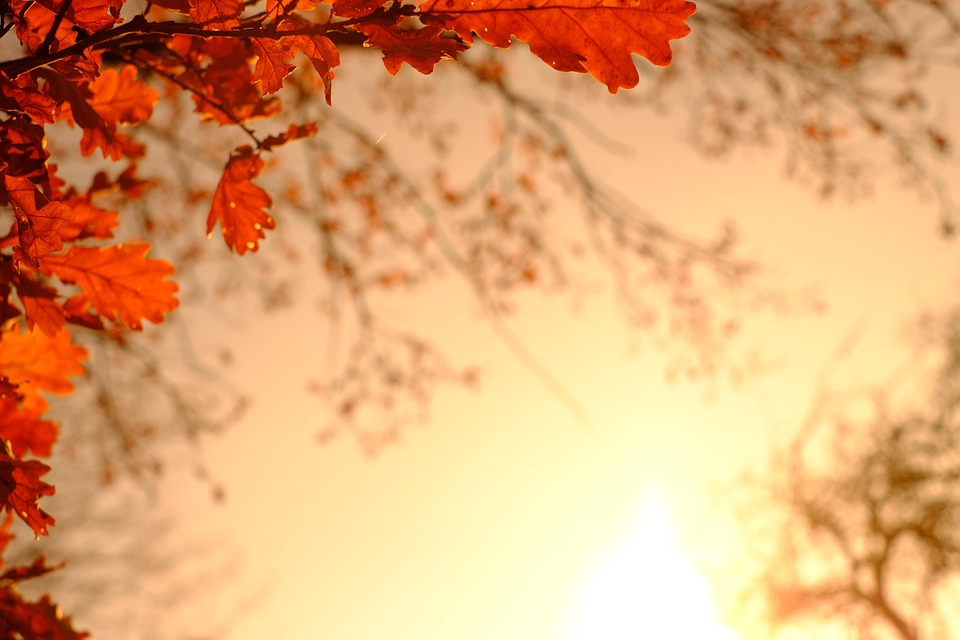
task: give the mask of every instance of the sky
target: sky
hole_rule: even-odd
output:
[[[326,349],[309,296],[291,313],[263,316],[232,329],[211,322],[198,326],[198,344],[228,340],[235,346],[235,379],[253,392],[253,406],[241,423],[204,445],[206,464],[227,490],[227,502],[216,505],[187,473],[172,473],[162,484],[163,505],[177,524],[172,544],[225,550],[230,568],[191,589],[163,625],[178,629],[172,637],[308,639],[527,640],[640,637],[633,606],[602,595],[629,590],[664,597],[661,614],[681,597],[703,605],[695,615],[711,619],[709,588],[693,561],[718,563],[726,541],[715,488],[744,470],[763,470],[772,447],[783,444],[802,418],[837,348],[852,331],[860,332],[857,346],[836,374],[845,384],[876,384],[909,353],[900,337],[915,314],[953,303],[960,270],[956,245],[937,236],[937,210],[891,180],[883,180],[870,200],[824,202],[785,176],[781,149],[752,150],[721,161],[702,158],[686,144],[682,110],[671,116],[611,109],[598,99],[584,109],[636,150],[625,160],[597,155],[591,166],[645,208],[688,229],[708,231],[729,217],[739,223],[743,253],[764,265],[773,284],[784,289],[817,288],[829,310],[823,314],[761,314],[748,318],[743,343],[771,357],[771,369],[739,385],[665,382],[663,355],[654,351],[636,353],[609,288],[574,310],[566,300],[531,294],[508,322],[527,347],[584,406],[589,422],[583,426],[511,353],[484,320],[466,292],[444,283],[411,299],[408,320],[421,324],[456,360],[477,363],[484,372],[479,392],[447,387],[436,392],[430,421],[408,431],[401,442],[372,461],[346,440],[316,445],[323,407],[306,390]],[[100,638],[130,638],[130,629],[99,627],[90,619]],[[712,621],[715,640],[737,637]],[[259,253],[243,259],[269,260],[269,238]],[[623,625],[598,631],[598,626],[622,615]],[[647,576],[662,576],[652,592]],[[955,117],[947,131],[960,137]],[[674,588],[664,576],[686,581]]]

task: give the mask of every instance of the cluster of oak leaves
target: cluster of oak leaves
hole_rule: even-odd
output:
[[[145,320],[157,323],[178,306],[172,264],[149,256],[149,243],[111,243],[121,215],[100,206],[105,198],[138,199],[151,185],[137,173],[145,148],[123,130],[148,121],[160,96],[189,95],[201,120],[243,128],[252,142],[231,153],[212,201],[205,228],[209,237],[218,222],[227,246],[239,254],[257,250],[265,231],[275,227],[269,194],[253,182],[264,166],[261,156],[276,147],[317,132],[313,123],[291,124],[282,133],[260,136],[245,124],[283,112],[277,96],[298,55],[307,58],[322,81],[328,104],[340,46],[360,44],[381,49],[386,70],[395,74],[404,62],[426,74],[441,60],[454,58],[477,38],[504,48],[515,38],[528,43],[533,53],[558,70],[590,73],[612,91],[637,85],[638,74],[630,54],[637,53],[662,66],[670,62],[670,40],[684,36],[695,5],[682,0],[428,0],[420,6],[379,0],[271,0],[256,5],[238,0],[158,0],[127,5],[126,0],[0,0],[0,51],[16,53],[0,63],[0,224],[11,223],[0,241],[0,508],[6,512],[0,528],[0,552],[10,543],[13,520],[19,517],[37,537],[48,534],[55,519],[38,505],[40,498],[55,492],[42,478],[51,468],[34,458],[50,456],[59,426],[44,416],[49,406],[44,394],[71,394],[71,376],[82,376],[88,352],[73,342],[73,331],[89,330],[114,334],[140,330]],[[21,597],[16,584],[54,569],[41,557],[28,567],[0,567],[0,638],[83,638],[46,595],[34,603]],[[85,157],[98,153],[119,165],[115,177],[101,172],[84,188],[66,184],[45,145],[46,127],[60,121],[83,131],[79,150]]]

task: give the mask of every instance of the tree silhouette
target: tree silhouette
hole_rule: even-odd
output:
[[[882,388],[852,395],[823,392],[796,437],[776,462],[770,479],[751,491],[752,514],[745,521],[756,533],[746,541],[758,552],[761,569],[746,589],[747,610],[757,611],[773,637],[793,628],[808,628],[814,633],[831,626],[846,631],[849,637],[892,637],[908,640],[947,637],[955,595],[950,584],[960,568],[960,442],[958,370],[960,358],[960,315],[954,312],[943,318],[925,320],[922,328],[928,342],[921,354],[928,362],[931,353],[938,359],[931,382],[916,363]]]
[[[225,269],[210,277],[209,264],[223,259],[201,241],[219,230],[228,250],[241,255],[267,247],[275,228],[296,219],[317,239],[319,269],[332,289],[328,309],[335,322],[350,319],[342,369],[316,388],[337,416],[324,437],[348,432],[374,453],[421,413],[436,382],[472,382],[476,372],[452,365],[421,335],[392,327],[377,312],[377,298],[431,281],[445,269],[462,276],[503,338],[543,381],[565,395],[501,323],[522,289],[571,287],[571,261],[584,247],[550,231],[551,183],[563,185],[582,206],[592,248],[609,264],[629,320],[682,346],[675,367],[693,377],[732,367],[725,347],[744,310],[769,300],[749,283],[753,265],[734,254],[735,232],[725,228],[713,241],[690,237],[625,200],[584,166],[569,135],[571,128],[593,131],[571,108],[529,95],[500,58],[475,48],[476,39],[502,49],[518,39],[554,70],[589,74],[613,93],[641,82],[634,52],[658,66],[671,62],[671,44],[699,20],[703,35],[689,39],[686,67],[647,79],[639,95],[672,105],[674,86],[692,88],[697,143],[713,154],[784,131],[792,143],[791,163],[817,180],[822,193],[863,187],[872,168],[854,153],[865,138],[884,150],[910,181],[940,199],[944,232],[953,229],[950,197],[936,162],[951,146],[924,109],[923,69],[957,54],[958,19],[949,6],[935,0],[808,2],[704,3],[695,18],[693,4],[680,0],[533,2],[428,1],[420,5],[359,0],[248,3],[176,0],[136,4],[122,0],[0,1],[0,203],[12,223],[0,246],[1,335],[0,344],[0,432],[7,446],[0,456],[7,532],[14,517],[22,518],[39,537],[55,522],[37,503],[54,488],[40,479],[50,467],[24,456],[48,456],[57,437],[45,394],[70,394],[81,371],[104,447],[103,475],[110,478],[119,466],[140,474],[159,468],[148,446],[159,425],[175,424],[188,438],[226,422],[243,403],[197,396],[185,379],[206,374],[207,360],[190,357],[181,371],[171,370],[162,349],[185,344],[181,335],[157,334],[152,345],[135,336],[145,321],[163,322],[186,295],[234,295],[253,280],[268,307],[288,303],[287,273],[266,267],[252,279]],[[388,87],[370,99],[394,111],[404,131],[436,153],[437,162],[425,176],[411,173],[404,152],[336,108],[334,71],[357,45],[379,50],[388,73],[396,75],[404,63],[427,75],[442,61],[456,59],[461,82],[494,102],[504,115],[479,163],[465,166],[453,145],[447,119],[430,117],[429,97]],[[42,561],[4,573],[4,634],[77,635],[46,600],[29,603],[18,596],[15,583],[48,571]],[[291,149],[300,149],[318,171],[305,190],[287,182]],[[148,397],[122,390],[115,371],[150,381]],[[287,244],[278,248],[291,262],[302,257]],[[145,421],[147,407],[163,407],[165,414]],[[169,207],[170,193],[181,194],[181,206]]]

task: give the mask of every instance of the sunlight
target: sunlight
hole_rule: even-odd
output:
[[[622,639],[679,640],[743,640],[741,636],[724,626],[717,616],[709,582],[693,565],[678,543],[664,499],[659,492],[650,492],[640,504],[630,530],[597,561],[576,596],[566,640],[618,640]]]

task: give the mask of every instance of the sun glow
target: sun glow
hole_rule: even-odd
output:
[[[633,523],[625,538],[613,545],[596,563],[576,597],[565,640],[624,640],[628,639],[673,640],[743,640],[741,636],[724,626],[717,616],[709,582],[693,565],[691,560],[679,546],[665,502],[660,494],[652,492],[641,502]]]

